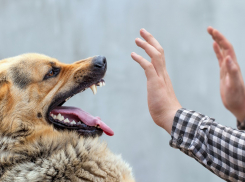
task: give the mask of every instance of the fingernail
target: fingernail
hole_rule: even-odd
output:
[[[140,29],[144,32],[146,32],[146,30],[144,28]]]

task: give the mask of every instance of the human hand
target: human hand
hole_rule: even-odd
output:
[[[172,129],[173,120],[177,110],[181,108],[181,106],[176,97],[168,74],[166,68],[165,60],[164,51],[161,46],[158,42],[150,33],[143,29],[141,29],[140,34],[145,40],[145,41],[137,37],[135,41],[137,46],[141,47],[148,54],[151,59],[151,62],[148,61],[141,56],[133,52],[131,55],[134,60],[139,63],[144,70],[147,78],[147,89],[148,105],[150,113],[155,123],[159,126],[163,128],[170,134]]]
[[[219,62],[220,72],[220,91],[222,100],[225,107],[234,114],[238,121],[242,122],[245,118],[245,90],[244,83],[240,68],[238,63],[236,57],[233,47],[229,41],[217,30],[211,27],[208,27],[207,31],[212,37],[214,41],[213,46],[213,48]]]

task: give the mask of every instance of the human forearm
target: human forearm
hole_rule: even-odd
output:
[[[171,132],[172,140],[170,141],[170,145],[175,148],[179,149],[186,154],[195,159],[200,163],[213,172],[218,176],[227,181],[245,181],[245,160],[243,159],[245,155],[245,133],[241,131],[226,127],[214,122],[214,119],[196,112],[184,109],[180,109],[176,114],[173,125],[172,134]]]

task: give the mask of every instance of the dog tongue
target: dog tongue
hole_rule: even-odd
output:
[[[64,114],[68,114],[75,115],[84,123],[89,126],[92,126],[99,125],[100,127],[107,135],[112,136],[114,135],[114,133],[110,127],[108,126],[103,122],[101,120],[99,117],[95,117],[84,111],[78,108],[74,107],[60,106],[62,107],[56,107],[52,112]]]

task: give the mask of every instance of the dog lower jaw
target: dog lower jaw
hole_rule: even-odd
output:
[[[52,124],[55,129],[60,130],[64,130],[73,131],[80,135],[82,135],[84,137],[99,137],[103,134],[103,130],[100,129],[95,127],[88,126],[84,124],[74,125],[68,125],[58,121],[54,119],[53,119],[50,115],[49,120]]]
[[[71,107],[63,106],[61,107],[57,107],[51,111],[49,117],[51,122],[54,122],[60,126],[65,127],[71,129],[80,130],[84,130],[95,131],[95,132],[103,130],[107,135],[111,136],[115,134],[114,133],[104,122],[103,123],[99,117],[95,117],[84,111],[78,108],[74,107]]]

